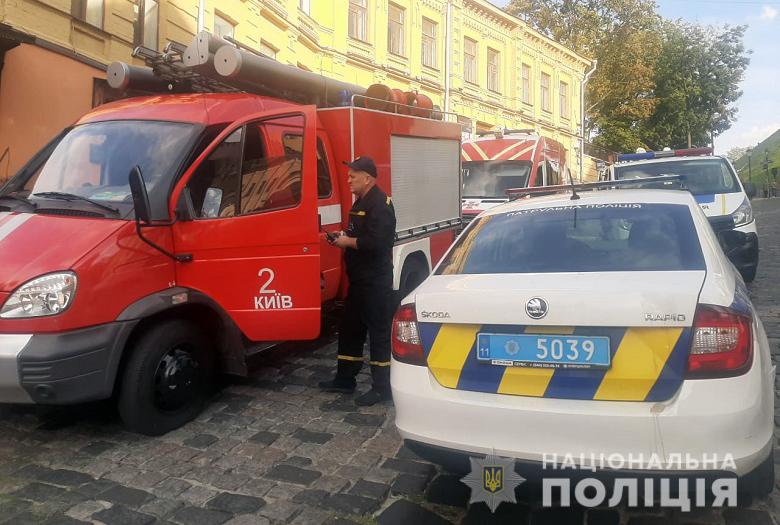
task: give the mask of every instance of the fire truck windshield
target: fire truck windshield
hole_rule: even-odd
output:
[[[506,189],[527,187],[531,167],[531,163],[526,161],[492,160],[490,161],[475,161],[463,162],[463,197],[470,198],[507,198]]]
[[[157,121],[107,121],[76,126],[63,136],[51,153],[32,174],[24,184],[23,191],[29,196],[35,198],[36,194],[66,193],[93,200],[110,202],[114,206],[120,204],[133,205],[128,179],[131,169],[136,165],[140,166],[147,186],[153,210],[167,209],[168,190],[184,157],[190,150],[201,128],[191,124]]]

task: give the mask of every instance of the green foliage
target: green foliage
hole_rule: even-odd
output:
[[[760,195],[767,180],[771,183],[773,182],[771,171],[772,167],[780,168],[780,130],[778,130],[761,142],[752,148],[749,154],[751,158],[750,165],[750,170],[751,174],[750,179],[757,187]],[[742,180],[746,182],[749,180],[748,165],[748,153],[746,150],[743,155],[734,162],[734,166],[737,170]],[[766,171],[763,164],[767,156],[768,151],[769,165],[768,180]]]
[[[743,93],[738,89],[749,61],[742,42],[746,26],[715,28],[686,24],[678,21],[665,23],[661,53],[655,68],[655,93],[658,103],[652,116],[646,121],[644,138],[649,148],[682,147],[710,144],[711,139],[729,128],[736,114],[734,104]]]
[[[599,60],[598,68],[588,85],[586,95],[587,133],[597,145],[617,151],[634,151],[638,146],[661,149],[665,146],[687,146],[689,141],[695,145],[710,144],[711,138],[730,128],[736,114],[735,103],[741,95],[739,86],[749,61],[743,42],[745,26],[713,28],[666,20],[657,15],[657,5],[651,0],[514,0],[506,7],[507,11],[526,20],[539,31],[582,54]]]

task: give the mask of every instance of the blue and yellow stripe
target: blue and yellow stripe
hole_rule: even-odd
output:
[[[440,384],[448,388],[472,391],[538,397],[591,400],[640,401],[663,401],[673,396],[684,379],[691,340],[691,330],[682,328],[611,328],[589,327],[585,328],[457,324],[419,323],[419,330],[429,369]],[[596,369],[546,369],[497,366],[478,362],[476,355],[476,337],[479,332],[606,336],[610,337],[611,366],[608,370]]]

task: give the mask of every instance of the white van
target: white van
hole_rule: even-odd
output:
[[[712,155],[712,148],[697,148],[682,150],[672,150],[619,155],[617,163],[610,168],[609,179],[620,180],[666,175],[678,175],[683,177],[685,186],[693,195],[716,231],[732,229],[746,233],[745,243],[730,250],[729,257],[740,272],[747,283],[753,280],[757,270],[759,255],[757,231],[750,200],[755,194],[755,187],[751,185],[743,186],[733,166],[726,157]]]

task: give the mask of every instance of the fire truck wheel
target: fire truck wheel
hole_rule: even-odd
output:
[[[152,326],[136,340],[132,347],[124,368],[118,398],[118,409],[125,426],[132,431],[151,436],[161,435],[177,428],[196,417],[201,411],[208,395],[212,376],[212,357],[206,339],[195,325],[182,320],[171,320]]]

